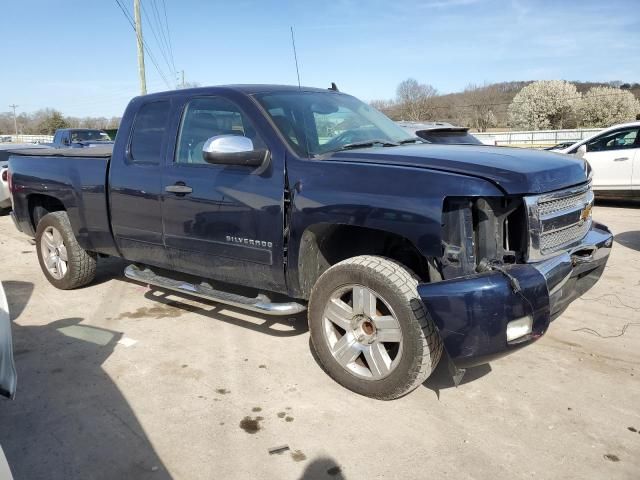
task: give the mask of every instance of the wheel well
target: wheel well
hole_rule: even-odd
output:
[[[301,241],[298,262],[299,282],[300,290],[303,298],[309,298],[312,287],[321,274],[333,265],[345,259],[360,255],[379,255],[398,261],[410,269],[423,280],[428,281],[429,277],[429,267],[426,259],[409,240],[397,234],[369,228],[347,225],[332,225],[324,224],[310,227],[303,233]]]
[[[28,197],[28,206],[31,223],[35,232],[40,219],[49,213],[57,211],[65,211],[66,209],[62,203],[57,199],[47,195],[35,194]]]

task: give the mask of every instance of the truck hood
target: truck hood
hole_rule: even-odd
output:
[[[514,195],[543,193],[573,186],[587,181],[584,160],[552,152],[515,148],[466,145],[449,145],[418,144],[393,147],[382,147],[362,148],[335,152],[324,159],[332,161],[367,163],[441,170],[483,178],[497,185],[508,194]]]

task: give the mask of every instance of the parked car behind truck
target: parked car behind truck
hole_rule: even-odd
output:
[[[47,148],[34,144],[2,144],[0,147],[0,215],[6,214],[11,206],[11,200],[8,185],[8,160],[10,152],[25,149]]]
[[[640,198],[640,122],[631,122],[613,126],[603,130],[583,140],[557,151],[585,159],[593,170],[593,187],[597,197],[608,198]]]
[[[351,96],[333,90],[261,85],[188,89],[137,97],[127,106],[114,148],[36,151],[9,159],[16,228],[36,238],[38,260],[47,279],[59,289],[79,288],[93,280],[99,255],[120,256],[131,262],[125,273],[130,279],[272,315],[290,315],[307,309],[312,344],[324,369],[339,383],[356,392],[380,399],[395,399],[422,384],[445,354],[458,370],[494,359],[536,341],[571,301],[595,284],[604,269],[613,240],[610,231],[590,218],[593,195],[583,161],[545,152],[482,146],[430,145],[406,132],[382,114]],[[341,132],[318,134],[318,125],[342,124]],[[351,141],[349,131],[373,134],[367,140]]]

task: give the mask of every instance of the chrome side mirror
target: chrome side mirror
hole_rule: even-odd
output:
[[[216,164],[222,164],[240,166],[259,167],[265,164],[269,156],[268,150],[264,149],[255,150],[252,140],[247,137],[240,135],[220,135],[209,138],[203,146],[202,151],[203,158],[207,163]]]
[[[577,150],[575,155],[579,158],[584,158],[585,154],[587,153],[587,149],[586,144],[582,144]]]

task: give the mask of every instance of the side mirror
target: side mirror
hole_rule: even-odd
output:
[[[587,153],[587,149],[586,144],[582,144],[577,150],[575,155],[579,158],[584,158],[585,154]]]
[[[203,158],[207,163],[254,167],[259,167],[264,165],[268,162],[269,156],[269,151],[265,149],[255,150],[253,144],[252,140],[247,137],[239,135],[220,135],[209,138],[203,146],[202,151]]]

